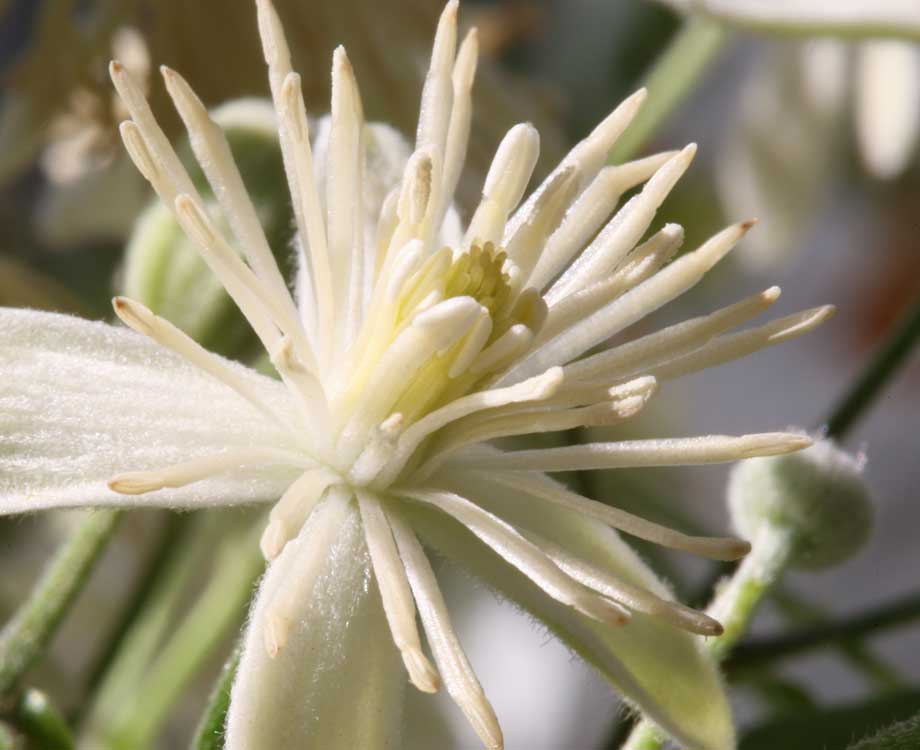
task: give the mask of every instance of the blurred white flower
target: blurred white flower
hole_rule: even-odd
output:
[[[850,143],[857,144],[864,166],[875,179],[895,178],[913,162],[920,142],[920,48],[905,42],[885,40],[850,43],[818,38],[804,43],[774,42],[760,53],[741,85],[738,105],[717,164],[720,192],[728,213],[760,210],[771,218],[762,231],[752,238],[753,252],[745,254],[744,261],[759,271],[781,262],[796,248],[831,196],[830,192],[847,163],[845,156]]]
[[[751,28],[791,33],[823,34],[869,36],[890,36],[920,39],[920,6],[913,0],[799,0],[661,0],[665,3],[683,12],[710,16],[723,22]]]
[[[0,312],[0,338],[5,349],[0,467],[0,512],[14,513],[61,507],[157,505],[178,508],[274,501],[261,545],[270,566],[256,597],[231,702],[226,747],[384,747],[398,730],[399,660],[420,690],[436,691],[442,680],[487,747],[503,744],[497,720],[451,628],[443,599],[419,539],[470,566],[482,579],[537,616],[665,730],[687,745],[716,750],[733,747],[734,733],[722,684],[694,634],[719,634],[719,623],[679,604],[612,529],[713,559],[736,559],[750,548],[741,540],[688,536],[570,492],[543,472],[709,463],[797,451],[811,441],[788,433],[622,441],[508,452],[489,444],[498,438],[618,423],[639,411],[664,380],[713,366],[804,333],[825,319],[832,309],[817,308],[737,333],[728,332],[768,309],[780,293],[775,287],[711,313],[591,354],[592,350],[694,286],[745,234],[751,223],[733,225],[671,263],[684,233],[669,223],[642,243],[659,207],[692,160],[695,147],[606,167],[607,153],[641,106],[643,91],[621,104],[521,203],[539,153],[538,133],[529,123],[513,127],[499,147],[485,181],[481,201],[464,232],[452,202],[467,148],[477,47],[475,30],[458,46],[455,1],[442,13],[425,82],[414,152],[389,127],[365,124],[360,93],[344,48],[333,59],[331,117],[320,121],[311,142],[302,93],[276,13],[268,0],[259,0],[258,16],[298,234],[297,303],[290,296],[222,131],[183,78],[164,67],[164,79],[242,257],[213,218],[128,70],[113,62],[111,75],[131,117],[120,128],[129,153],[251,324],[284,382],[274,381],[218,357],[135,301],[117,297],[114,309],[125,323],[154,341],[102,324],[29,311]],[[437,669],[425,652],[416,623],[417,607]],[[622,193],[644,182],[644,188],[613,215]]]

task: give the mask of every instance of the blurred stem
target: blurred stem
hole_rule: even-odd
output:
[[[692,17],[687,21],[652,67],[645,77],[645,84],[648,89],[648,99],[630,126],[617,143],[611,153],[610,162],[619,163],[634,157],[670,115],[692,91],[702,78],[704,72],[726,42],[729,34],[722,25],[703,17]]]
[[[191,746],[191,750],[223,750],[225,739],[225,726],[230,700],[231,690],[241,656],[244,639],[240,638],[233,651],[225,663],[209,697],[208,704],[197,728]]]
[[[726,670],[742,670],[760,667],[780,659],[820,647],[835,645],[842,646],[884,629],[908,623],[920,618],[920,594],[914,593],[882,606],[843,620],[821,623],[775,637],[757,640],[741,645],[726,663]]]
[[[113,719],[106,729],[109,748],[147,747],[151,745],[172,708],[190,681],[208,661],[233,628],[242,621],[253,585],[264,564],[258,546],[258,534],[262,532],[260,524],[247,523],[244,529],[228,534],[225,527],[221,531],[222,541],[215,555],[211,575],[204,590],[172,633],[153,662],[129,691],[120,695]],[[195,544],[210,553],[209,545],[202,545],[200,537],[195,536]]]
[[[189,580],[205,565],[213,539],[210,528],[218,520],[213,516],[204,513],[191,515],[182,532],[177,546],[161,570],[143,607],[122,639],[119,647],[110,660],[109,667],[103,676],[81,728],[81,736],[105,738],[123,709],[126,698],[132,695],[144,682],[145,673],[168,630]]]
[[[120,511],[101,509],[91,512],[82,520],[73,534],[56,553],[29,596],[0,634],[0,701],[8,699],[22,675],[41,657],[88,578],[93,567],[115,531],[120,515]]]
[[[14,750],[14,738],[10,729],[4,724],[0,722],[0,750]]]
[[[747,631],[759,605],[780,579],[789,562],[793,544],[791,532],[765,522],[754,541],[751,552],[738,567],[731,579],[719,590],[706,613],[723,623],[724,631],[721,636],[706,640],[705,645],[715,660],[722,661]],[[660,750],[668,740],[649,720],[643,719],[636,726],[623,746],[623,750]]]
[[[920,296],[919,294],[897,325],[890,338],[883,344],[828,418],[826,429],[827,436],[838,440],[843,439],[848,432],[880,393],[900,366],[905,363],[920,335]]]
[[[123,610],[119,619],[105,640],[103,652],[99,655],[90,669],[85,692],[87,700],[93,696],[97,688],[108,673],[147,603],[154,595],[157,590],[157,585],[183,535],[183,531],[196,516],[189,514],[181,514],[165,511],[166,519],[165,528],[161,530],[160,536],[130,600]],[[84,702],[70,718],[79,725],[84,710],[89,706]]]
[[[31,688],[24,691],[16,705],[11,720],[28,740],[30,744],[42,750],[73,750],[75,746],[71,731],[64,717],[41,691]]]

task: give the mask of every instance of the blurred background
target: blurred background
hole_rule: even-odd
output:
[[[699,286],[642,325],[649,328],[709,311],[776,283],[783,288],[776,316],[824,303],[837,304],[839,313],[815,334],[666,386],[647,411],[616,435],[644,436],[731,433],[820,427],[920,293],[920,49],[909,42],[711,30],[705,67],[637,155],[699,142],[701,153],[655,222],[681,222],[690,248],[728,222],[754,217],[761,221],[741,247]],[[209,107],[219,107],[241,161],[249,160],[260,181],[254,191],[283,239],[289,221],[275,143],[255,101],[227,107],[227,101],[269,95],[251,0],[0,0],[0,305],[49,309],[100,319],[110,317],[110,297],[132,285],[132,270],[146,247],[182,244],[160,224],[147,187],[124,154],[115,126],[123,116],[105,73],[108,60],[116,56],[146,82],[153,107],[172,137],[181,131],[155,68],[164,63],[182,72]],[[919,486],[920,358],[911,358],[845,438],[847,448],[866,454],[876,522],[867,548],[847,564],[819,574],[792,573],[759,616],[750,643],[895,610],[895,622],[863,639],[838,641],[785,656],[726,665],[745,748],[842,748],[855,737],[920,709],[920,593]],[[253,565],[208,638],[213,641],[152,709],[143,731],[131,728],[153,678],[161,679],[176,623],[188,623],[203,586],[216,575],[227,543],[250,543],[250,517],[242,512],[230,520],[139,512],[126,520],[35,680],[65,712],[80,719],[88,747],[128,750],[184,746],[245,611]],[[649,0],[465,1],[461,23],[479,26],[484,57],[477,82],[470,164],[461,191],[466,217],[496,143],[512,123],[531,120],[542,133],[544,175],[572,143],[641,83],[686,22],[670,9]],[[460,635],[502,721],[509,750],[616,748],[628,723],[611,690],[548,635],[462,574],[445,568],[443,575]],[[426,0],[276,0],[313,113],[327,109],[331,51],[345,43],[359,78],[368,119],[385,120],[412,135],[439,2]],[[725,467],[606,472],[602,477],[573,477],[597,497],[690,531],[724,532],[729,526],[724,501]],[[75,520],[72,514],[0,521],[0,620],[7,619]],[[478,743],[449,703],[409,693],[408,746],[474,748]],[[642,547],[641,552],[688,602],[703,606],[723,569]],[[216,291],[205,297],[212,323],[200,338],[230,356],[247,359],[247,335]],[[99,644],[139,642],[135,663]],[[194,290],[194,266],[163,284]],[[177,324],[199,311],[174,309]],[[90,685],[103,686],[88,704]]]

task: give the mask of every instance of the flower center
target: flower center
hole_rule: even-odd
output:
[[[511,363],[530,345],[546,318],[546,306],[536,289],[521,290],[519,271],[503,250],[488,242],[457,253],[446,247],[422,259],[422,247],[410,243],[385,263],[378,280],[376,298],[360,334],[341,372],[344,385],[331,399],[330,410],[340,427],[335,452],[355,484],[366,484],[380,476],[393,476],[393,471],[383,471],[384,465],[396,458],[404,466],[410,459],[398,446],[423,449],[424,440],[405,439],[429,425],[428,438],[438,429],[436,416],[453,402],[482,387]]]

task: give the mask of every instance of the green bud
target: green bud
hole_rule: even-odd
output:
[[[830,440],[818,439],[813,446],[800,452],[779,456],[745,460],[733,467],[728,486],[728,501],[736,530],[747,539],[754,539],[764,523],[789,532],[792,545],[789,563],[798,568],[818,569],[838,564],[853,556],[865,543],[870,533],[872,516],[869,491],[863,477],[864,456],[855,457],[841,450]]]
[[[168,319],[204,346],[226,356],[248,361],[261,350],[256,336],[214,275],[210,271],[169,210],[155,197],[137,222],[127,248],[121,288],[122,293],[141,302],[156,313]],[[255,99],[230,101],[212,112],[213,119],[224,128],[232,151],[279,265],[286,278],[293,278],[292,255],[288,250],[293,233],[290,202],[277,135],[275,114],[270,102]],[[216,208],[216,202],[204,176],[194,159],[189,147],[180,148],[180,155],[209,209]],[[209,212],[228,239],[233,236],[221,211],[214,210]]]

